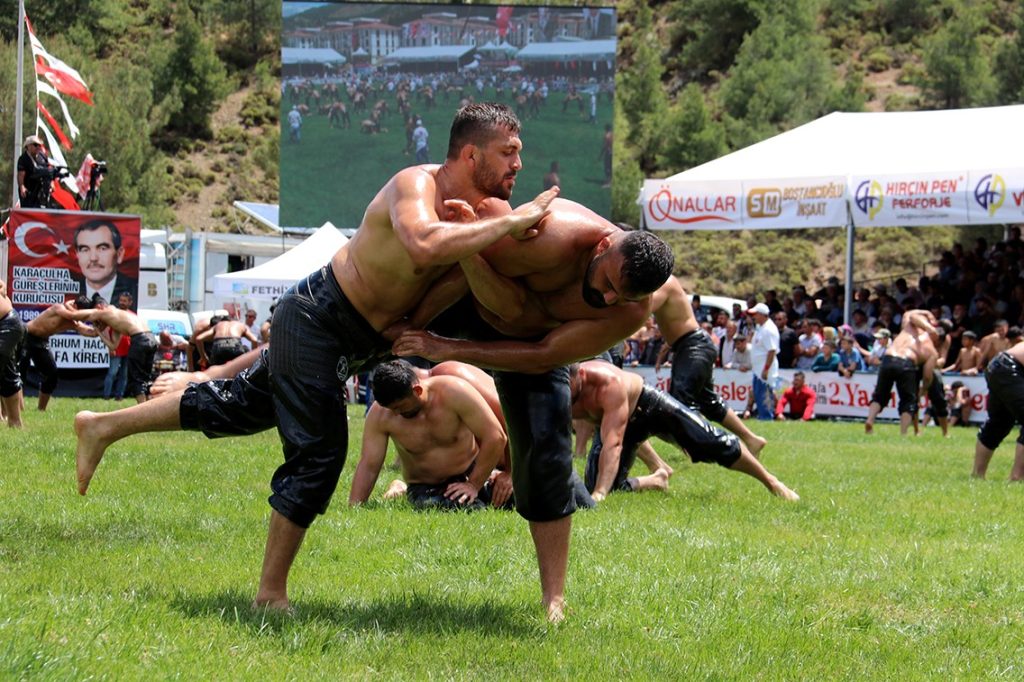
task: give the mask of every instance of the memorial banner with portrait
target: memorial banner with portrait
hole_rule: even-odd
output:
[[[9,253],[7,279],[8,296],[26,324],[51,305],[73,300],[81,295],[91,298],[98,294],[111,305],[122,303],[132,310],[137,310],[141,220],[139,216],[131,215],[37,209],[13,209],[8,227]],[[73,333],[52,336],[50,344],[59,368],[97,368],[109,365],[107,347],[97,338],[89,338]]]

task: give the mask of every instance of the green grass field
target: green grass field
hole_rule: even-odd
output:
[[[295,144],[288,142],[287,115],[292,103],[286,97],[282,99],[282,133],[280,169],[280,205],[282,226],[319,226],[329,220],[338,228],[356,228],[368,203],[390,177],[400,169],[415,163],[414,157],[402,155],[406,143],[402,119],[394,109],[394,97],[387,98],[392,114],[382,122],[388,131],[375,136],[360,132],[359,122],[369,114],[350,111],[353,126],[349,129],[331,129],[326,115],[309,115],[303,121],[301,143]],[[610,189],[602,187],[604,176],[600,157],[605,123],[612,123],[612,106],[605,96],[598,99],[597,124],[589,124],[573,105],[564,115],[561,111],[562,93],[553,92],[538,118],[523,119],[523,169],[518,178],[512,202],[515,206],[531,199],[542,190],[542,177],[548,172],[551,161],[559,160],[562,196],[581,203],[607,218],[610,214]],[[448,132],[458,103],[454,98],[447,104],[439,97],[437,106],[428,112],[414,102],[413,110],[421,116],[428,131],[431,163],[442,163],[447,150]],[[494,89],[487,89],[479,102],[494,98]],[[589,100],[584,108],[589,112]]]
[[[75,494],[71,418],[79,408],[108,409],[113,403],[57,398],[47,414],[38,414],[29,398],[25,432],[4,432],[0,501],[0,679],[641,679],[1021,679],[1024,650],[1021,487],[1006,484],[1012,445],[999,449],[986,483],[968,479],[975,429],[956,430],[949,441],[930,428],[918,439],[899,440],[895,426],[881,425],[870,439],[857,424],[756,424],[771,442],[764,455],[767,466],[803,496],[801,504],[782,504],[744,476],[709,465],[691,466],[679,451],[658,445],[676,471],[668,494],[614,495],[595,511],[576,514],[568,583],[569,619],[559,626],[547,626],[540,606],[535,561],[526,523],[513,513],[415,514],[403,501],[350,510],[344,507],[357,454],[351,454],[331,511],[313,526],[292,573],[293,619],[250,610],[266,537],[268,478],[281,457],[276,433],[245,439],[209,441],[197,434],[153,434],[123,441],[108,452],[85,499]],[[363,410],[351,407],[352,453],[358,453]]]

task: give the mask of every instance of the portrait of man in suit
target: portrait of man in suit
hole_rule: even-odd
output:
[[[120,232],[114,223],[104,219],[96,219],[83,224],[76,229],[74,235],[74,245],[82,275],[80,294],[90,298],[98,292],[106,301],[116,303],[121,293],[128,293],[136,301],[138,283],[137,279],[118,272],[118,266],[122,263],[125,253]]]

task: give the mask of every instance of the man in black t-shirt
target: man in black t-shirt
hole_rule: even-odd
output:
[[[789,368],[793,367],[794,359],[794,347],[799,344],[799,337],[795,330],[788,326],[788,315],[784,312],[779,312],[774,316],[774,321],[779,331],[779,339],[780,349],[777,356],[780,368]]]
[[[45,182],[49,181],[49,177],[45,174],[48,169],[48,163],[41,139],[35,135],[30,135],[25,140],[24,151],[17,160],[17,180],[21,208],[34,208],[41,207],[40,192]]]

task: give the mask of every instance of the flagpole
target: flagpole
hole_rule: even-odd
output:
[[[23,133],[23,76],[25,9],[23,0],[19,0],[17,59],[17,65],[15,121],[14,153],[12,157],[16,161],[21,155],[21,144]],[[12,209],[20,199],[17,175],[17,165],[15,161],[13,178],[13,190],[11,204]]]

